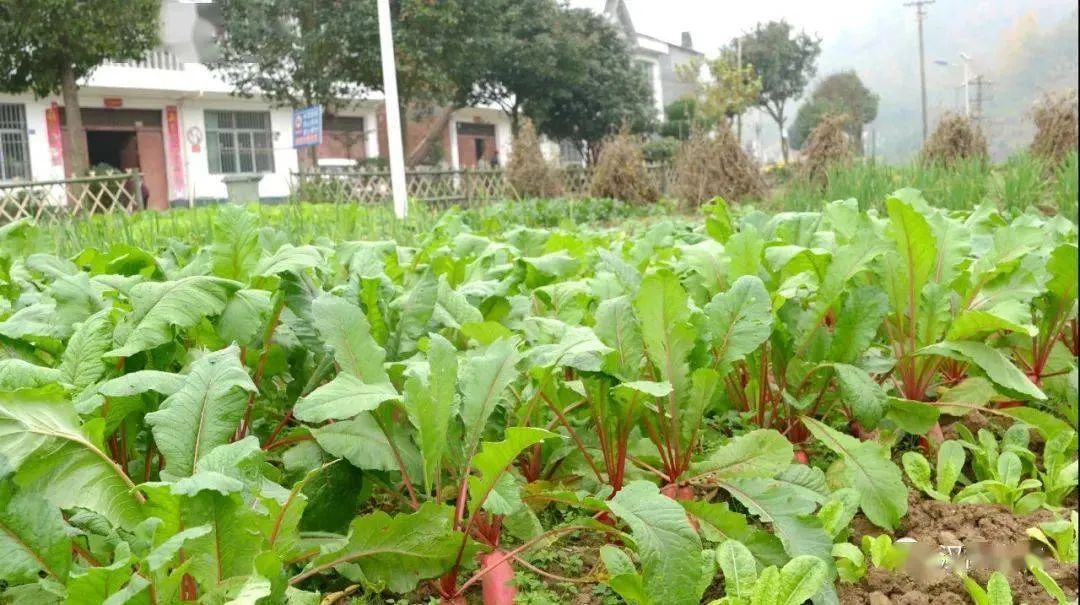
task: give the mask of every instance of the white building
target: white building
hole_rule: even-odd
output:
[[[293,142],[293,108],[273,108],[265,100],[233,97],[231,86],[202,63],[186,62],[166,50],[156,50],[140,61],[102,65],[80,84],[80,99],[90,167],[106,164],[116,169],[139,169],[149,190],[149,206],[157,209],[226,198],[225,178],[235,174],[260,174],[259,195],[263,201],[281,200],[289,196],[292,176],[302,164]],[[11,95],[0,93],[0,181],[64,179],[68,175],[64,164],[62,144],[66,120],[59,95],[38,99],[29,94]],[[470,168],[508,160],[511,140],[509,118],[499,109],[479,107],[456,111],[432,155],[437,164],[449,169]],[[387,146],[383,105],[379,96],[373,95],[354,103],[348,110],[325,116],[319,158],[346,158],[357,162],[382,156]],[[406,153],[418,142],[436,120],[430,117],[409,120]],[[169,3],[169,10],[185,12],[162,21],[189,29],[195,18],[195,6]],[[166,41],[184,37],[168,31],[163,33]],[[176,45],[180,54],[192,54]]]

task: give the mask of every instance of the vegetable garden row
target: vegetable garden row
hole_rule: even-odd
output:
[[[420,234],[417,245],[295,237],[240,206],[216,209],[206,232],[158,240],[154,246],[102,245],[66,257],[33,248],[37,227],[19,222],[0,231],[0,601],[16,603],[507,603],[788,605],[842,603],[1067,603],[1077,589],[1077,389],[1077,228],[1065,217],[1005,216],[990,206],[946,213],[909,188],[891,195],[880,214],[849,200],[824,204],[819,212],[767,214],[714,201],[695,219],[651,217],[608,226],[508,227],[504,221],[471,222],[452,210]]]

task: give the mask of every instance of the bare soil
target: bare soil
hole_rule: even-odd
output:
[[[1018,516],[1003,507],[994,505],[945,503],[922,498],[913,491],[909,497],[909,513],[893,536],[914,538],[916,542],[906,570],[896,572],[874,569],[857,585],[840,584],[839,591],[842,605],[966,605],[972,602],[960,578],[953,572],[941,568],[939,561],[943,546],[963,546],[963,554],[954,558],[954,565],[963,566],[970,560],[969,575],[983,585],[994,570],[1002,570],[1009,579],[1015,602],[1031,605],[1056,604],[1022,564],[1023,553],[1034,551],[1025,529],[1054,518],[1049,511],[1039,511],[1029,516]],[[1043,556],[1045,569],[1071,598],[1078,594],[1078,570],[1076,565],[1063,564]],[[862,523],[853,523],[855,539],[881,532]]]

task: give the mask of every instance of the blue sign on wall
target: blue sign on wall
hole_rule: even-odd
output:
[[[293,147],[297,148],[320,145],[322,141],[322,122],[323,112],[321,104],[302,108],[294,109],[293,116]]]

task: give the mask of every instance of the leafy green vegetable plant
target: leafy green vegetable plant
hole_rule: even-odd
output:
[[[905,548],[895,545],[886,533],[875,537],[863,536],[860,548],[848,542],[841,542],[833,545],[832,555],[837,559],[837,569],[841,580],[850,583],[857,583],[867,572],[871,564],[874,568],[895,571],[903,568],[907,559],[908,552]]]
[[[1068,563],[1076,563],[1078,559],[1078,538],[1080,538],[1080,528],[1077,511],[1072,511],[1068,519],[1062,519],[1040,523],[1035,527],[1027,529],[1028,536],[1044,544],[1056,560]]]
[[[961,576],[964,584],[975,605],[1013,605],[1012,592],[1007,579],[1002,573],[994,571],[991,575],[985,589],[967,575]]]
[[[775,605],[800,605],[818,592],[827,579],[826,565],[819,559],[811,556],[797,556],[781,567],[769,566],[759,571],[753,556],[745,546],[735,540],[722,543],[717,552],[717,560],[724,575],[725,597],[710,602],[710,605],[746,605],[750,604]]]

